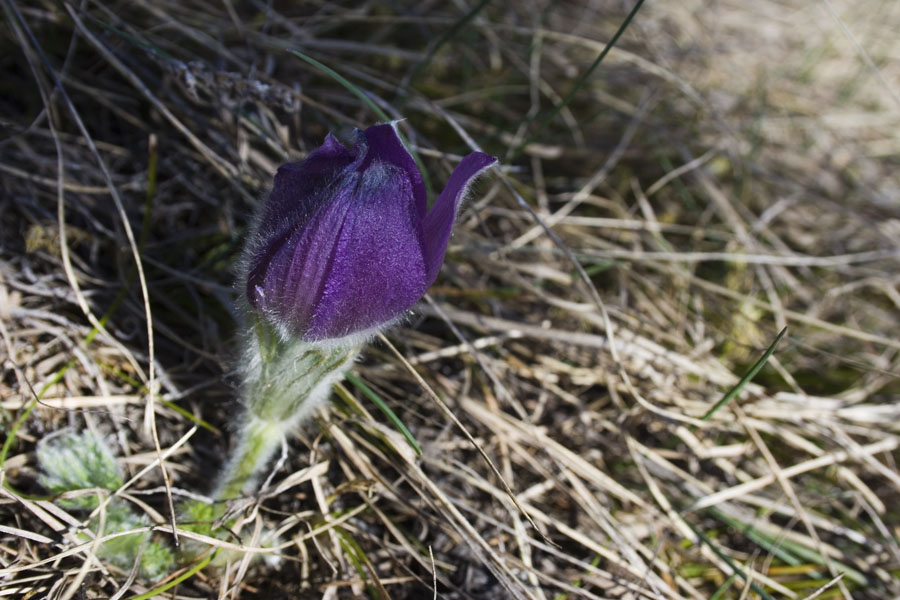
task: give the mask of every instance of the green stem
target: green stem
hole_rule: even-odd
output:
[[[242,392],[246,413],[233,454],[227,462],[213,497],[220,501],[253,494],[266,465],[280,444],[285,434],[311,415],[316,406],[327,399],[332,385],[360,352],[361,344],[323,347],[296,339],[285,340],[265,324],[257,323],[254,336],[248,340],[250,347],[245,365]]]
[[[215,495],[216,499],[231,499],[250,494],[254,491],[259,475],[279,445],[284,432],[281,424],[263,420],[250,414],[241,432],[242,437],[235,449],[235,453],[231,456],[225,469],[228,477],[220,486]]]

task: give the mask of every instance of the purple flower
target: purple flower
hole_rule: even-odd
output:
[[[462,159],[429,212],[421,172],[392,124],[381,124],[358,133],[351,151],[329,134],[323,145],[301,162],[284,164],[277,172],[273,189],[263,207],[247,252],[249,272],[246,283],[249,302],[280,330],[311,342],[339,338],[369,331],[392,322],[423,296],[439,272],[459,204],[472,180],[497,159],[476,151]]]

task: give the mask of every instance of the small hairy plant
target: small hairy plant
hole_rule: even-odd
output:
[[[51,494],[60,495],[68,492],[93,488],[115,492],[123,483],[122,476],[111,451],[104,441],[89,430],[79,433],[69,430],[62,430],[43,439],[37,446],[37,456],[42,469],[41,483]],[[59,499],[59,504],[68,508],[90,510],[96,509],[99,503],[98,495],[92,494]]]
[[[123,477],[112,452],[105,442],[89,429],[79,433],[69,430],[63,430],[42,440],[37,449],[37,456],[42,471],[41,484],[56,496],[86,490],[95,492],[60,498],[56,502],[70,510],[89,513],[87,528],[91,533],[81,532],[80,536],[86,543],[98,535],[105,536],[147,527],[147,518],[133,511],[126,501],[114,496],[104,502],[104,497],[118,490],[123,485]],[[125,570],[131,570],[140,556],[139,574],[150,581],[158,580],[170,571],[174,563],[173,553],[164,542],[152,539],[152,533],[145,531],[113,537],[99,544],[96,555]]]

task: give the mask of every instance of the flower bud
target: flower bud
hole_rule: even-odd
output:
[[[246,291],[250,304],[281,332],[311,342],[369,334],[395,320],[422,297],[439,273],[459,204],[472,180],[497,159],[477,151],[463,158],[429,212],[423,177],[392,123],[373,126],[358,134],[350,151],[331,135],[303,161],[282,165],[276,174],[274,186],[262,209],[246,254]]]

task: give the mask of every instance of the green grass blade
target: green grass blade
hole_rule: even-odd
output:
[[[295,49],[291,49],[290,52],[328,75],[357,97],[384,122],[392,121],[391,117],[369,97],[366,93],[335,70],[315,59]],[[418,153],[412,150],[402,134],[398,131],[402,141],[409,150],[423,178],[430,204],[434,194],[430,178]]]
[[[593,73],[615,45],[629,25],[643,4],[645,0],[638,0],[618,29],[592,64],[578,80],[564,99],[551,110],[549,114],[542,119],[536,131],[513,151],[507,160],[510,161],[516,156],[529,144],[535,141],[554,118],[567,106],[573,101],[576,95],[587,82]]]
[[[33,399],[14,423],[9,432],[0,452],[0,469],[4,466],[8,453],[16,439],[18,431],[43,396],[52,386],[61,381],[66,372],[70,368],[76,363],[76,359],[70,359],[70,361],[56,372],[50,380]]]
[[[737,575],[731,575],[716,591],[708,600],[721,600],[724,598],[724,594],[731,588],[737,578]]]
[[[315,59],[295,49],[291,49],[288,51],[331,77],[350,92],[356,96],[382,120],[388,122],[392,120],[377,104],[375,104],[367,94],[335,70]]]
[[[797,566],[805,563],[809,563],[827,567],[830,561],[832,566],[845,575],[847,579],[864,586],[868,585],[868,578],[861,572],[837,560],[825,558],[816,550],[786,538],[775,536],[755,528],[751,525],[730,517],[718,509],[712,508],[704,512],[745,535],[748,539],[788,565]],[[813,579],[819,579],[824,576],[816,571],[810,571],[806,574]]]
[[[716,412],[738,395],[745,385],[750,382],[763,367],[774,352],[775,348],[786,334],[787,328],[785,327],[777,336],[765,353],[751,368],[732,389],[731,389],[700,419],[705,421],[710,419]]]
[[[699,540],[706,545],[738,575],[746,582],[749,582],[752,590],[764,600],[774,600],[771,596],[754,581],[746,575],[743,570],[738,567],[731,558],[697,527],[688,520],[684,520],[690,529],[697,535]]]
[[[131,597],[129,600],[145,600],[159,595],[188,579],[208,565],[218,552],[213,552],[181,575],[170,581],[156,588],[154,588],[141,595]]]
[[[171,401],[163,399],[158,399],[163,405],[179,414],[187,419],[191,422],[217,435],[221,433],[219,429],[201,418],[195,415],[186,409],[178,405]]]
[[[344,373],[346,379],[356,387],[379,408],[384,415],[390,420],[406,439],[417,455],[421,456],[422,452],[421,448],[409,430],[396,415],[378,395],[361,380],[349,371]]]
[[[401,95],[406,93],[407,89],[415,82],[437,53],[444,45],[454,37],[484,8],[489,4],[491,0],[482,0],[480,2],[457,21],[443,34],[439,37],[429,50],[426,55],[415,67],[407,82],[400,91]]]

